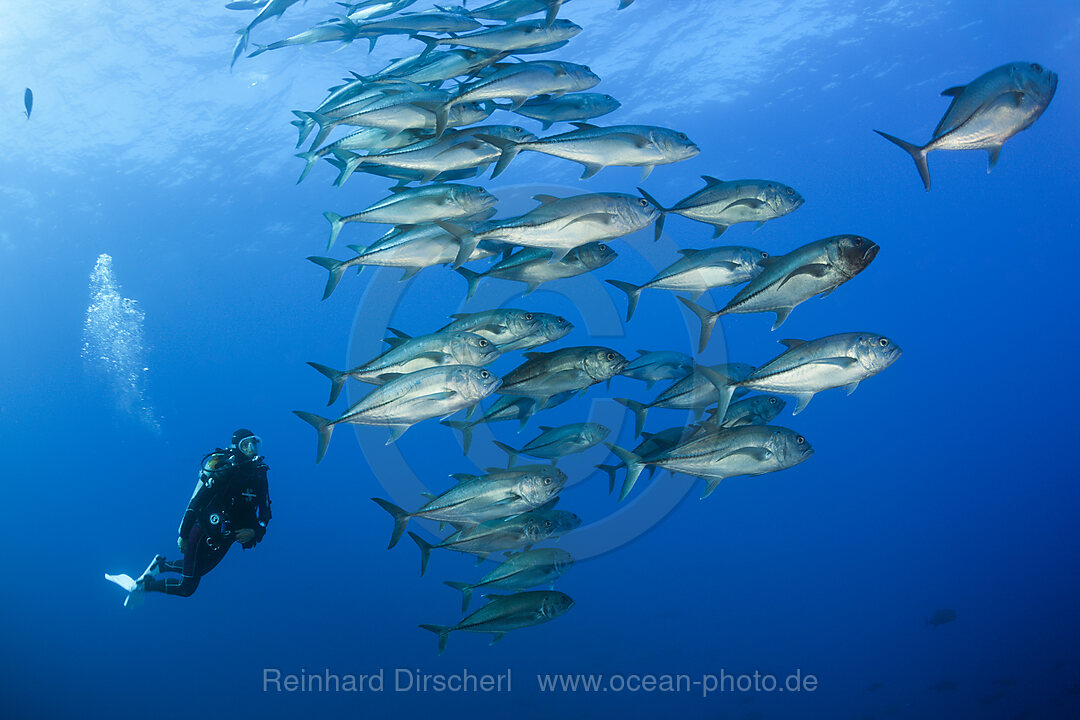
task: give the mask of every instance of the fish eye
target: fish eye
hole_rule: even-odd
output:
[[[551,520],[547,520],[544,524],[545,528],[549,528],[552,527],[552,522]]]
[[[528,320],[532,320],[533,318],[533,314],[531,313],[525,313],[525,319]]]
[[[769,257],[769,255],[768,253],[763,251],[761,254],[762,259],[765,259]]]
[[[777,398],[773,397],[771,397],[769,398],[769,402],[771,405],[775,405],[777,402]]]
[[[488,343],[488,341],[484,339],[481,338],[478,343],[480,347],[487,347]]]
[[[879,341],[880,346],[882,347],[886,347],[890,344],[888,339],[883,337]]]
[[[676,134],[679,138],[684,140],[688,139],[687,135],[684,133],[680,132]]]
[[[643,198],[638,200],[638,202],[642,207],[646,207],[648,206],[648,202]]]
[[[801,445],[805,443],[805,438],[801,436],[797,436],[796,441],[799,445]]]
[[[790,196],[793,195],[794,195],[794,190],[790,187],[785,190],[785,193]]]
[[[862,245],[863,239],[858,237],[854,239],[854,245],[857,247]]]
[[[608,353],[606,357],[607,357],[607,360],[611,361],[615,361],[615,357],[614,353]]]
[[[480,378],[486,379],[489,377],[490,373],[486,370],[482,370],[480,374]]]
[[[512,130],[519,133],[523,133],[525,132],[523,128],[516,126],[512,126]]]
[[[481,187],[477,187],[476,189],[478,193],[482,193],[480,194],[486,193],[486,192],[485,188]]]
[[[1040,64],[1036,63],[1035,63],[1030,67],[1037,73],[1042,73],[1044,69]]]
[[[548,477],[545,477],[544,480],[544,484],[546,485],[550,485],[552,481],[552,478]]]

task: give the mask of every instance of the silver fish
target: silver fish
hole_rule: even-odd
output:
[[[255,50],[248,54],[249,59],[268,51],[291,46],[304,46],[317,43],[339,41],[346,45],[356,37],[358,30],[358,26],[348,18],[337,21],[333,21],[314,27],[285,39],[264,45],[255,44]]]
[[[417,0],[369,0],[365,2],[350,4],[345,4],[347,17],[354,22],[358,22],[388,15],[403,9],[415,3]]]
[[[352,153],[334,153],[343,164],[342,173],[334,184],[339,186],[345,182],[354,170],[373,164],[421,172],[421,182],[429,182],[445,171],[487,166],[499,156],[499,150],[492,145],[473,136],[458,137],[456,133],[448,133],[440,139],[434,138],[391,151],[360,156]]]
[[[726,246],[701,250],[691,249],[680,249],[681,259],[658,272],[653,278],[641,285],[610,279],[606,281],[626,294],[628,299],[627,322],[631,319],[637,306],[642,291],[646,289],[659,289],[686,292],[695,300],[706,291],[714,288],[740,284],[756,278],[763,270],[763,262],[770,256],[767,252],[747,247]]]
[[[497,0],[488,4],[470,11],[470,17],[507,22],[513,22],[522,17],[541,12],[545,13],[545,25],[550,26],[554,21],[561,6],[570,0]]]
[[[408,521],[414,517],[445,522],[473,525],[490,520],[509,517],[533,510],[551,501],[563,488],[568,478],[562,471],[550,466],[530,465],[508,470],[497,470],[482,476],[459,474],[450,475],[458,482],[455,486],[431,499],[415,512],[408,512],[386,500],[378,498],[372,500],[394,517],[394,526],[388,549],[395,546],[404,532]]]
[[[411,338],[394,337],[386,340],[392,348],[370,361],[348,371],[338,371],[327,366],[312,362],[307,363],[313,368],[330,379],[332,383],[330,398],[327,405],[332,405],[340,394],[346,380],[351,377],[362,382],[380,385],[412,372],[434,367],[453,365],[470,365],[479,367],[489,364],[498,358],[501,354],[492,343],[476,334],[464,332],[442,332]]]
[[[782,256],[774,256],[760,261],[765,269],[720,310],[712,312],[684,298],[678,298],[702,321],[699,352],[705,348],[718,318],[729,313],[773,312],[777,316],[772,330],[777,329],[787,318],[795,306],[816,295],[825,296],[864,270],[878,254],[879,246],[866,238],[854,235],[839,235],[810,243]]]
[[[490,594],[485,596],[490,600],[489,604],[471,614],[455,625],[449,626],[422,624],[421,628],[437,634],[439,653],[444,652],[450,632],[458,630],[479,633],[491,633],[494,642],[502,638],[507,632],[548,622],[562,615],[573,606],[575,601],[566,594],[556,591],[528,591],[505,596]]]
[[[592,242],[604,242],[631,234],[648,226],[656,218],[657,210],[643,198],[621,193],[591,193],[562,198],[539,194],[532,197],[541,205],[522,216],[493,221],[471,233],[463,232],[448,223],[439,222],[443,227],[457,235],[462,243],[462,252],[466,253],[474,243],[485,240],[492,240],[521,246],[546,249],[553,253],[549,262],[559,262],[573,248]]]
[[[502,353],[520,349],[520,343],[531,339],[545,332],[545,323],[549,322],[565,334],[569,333],[573,325],[560,316],[509,308],[501,308],[477,313],[461,313],[450,315],[455,320],[440,330],[460,330],[476,333],[495,343]],[[541,340],[548,343],[550,338]]]
[[[375,49],[378,38],[389,35],[406,35],[420,39],[419,32],[449,33],[469,32],[483,27],[483,25],[464,14],[456,12],[445,12],[433,9],[421,12],[403,13],[395,17],[361,23],[358,28],[358,36],[369,38],[369,52]]]
[[[792,414],[799,414],[817,392],[844,386],[850,395],[861,381],[879,373],[893,364],[901,355],[902,349],[887,337],[865,332],[853,332],[832,335],[810,341],[787,339],[779,341],[789,349],[740,380],[706,370],[705,374],[721,388],[721,394],[718,415],[724,417],[732,390],[744,389],[772,392],[796,396],[798,402]]]
[[[668,208],[664,207],[643,189],[637,188],[641,194],[660,209],[662,213],[655,226],[655,238],[659,239],[667,214],[673,213],[715,226],[713,237],[718,237],[731,225],[744,222],[756,222],[758,228],[769,220],[789,214],[804,204],[804,198],[792,188],[774,181],[750,179],[723,181],[711,176],[703,175],[707,186]]]
[[[527,361],[504,377],[501,394],[519,395],[545,399],[563,391],[582,391],[593,384],[605,381],[617,374],[626,366],[628,360],[619,353],[608,348],[595,346],[565,348],[551,352],[533,352],[525,353]]]
[[[441,135],[448,122],[448,114],[451,108],[460,103],[499,99],[509,99],[512,103],[510,110],[517,109],[531,96],[545,94],[559,94],[589,89],[600,82],[600,78],[584,65],[558,61],[528,61],[501,67],[491,74],[463,88],[449,99],[437,112],[436,136]]]
[[[261,7],[254,19],[244,28],[237,31],[239,37],[235,46],[230,67],[234,66],[240,55],[246,50],[251,30],[262,22],[274,17],[281,17],[288,8],[295,4],[299,0],[270,0]]]
[[[462,612],[467,611],[473,592],[478,589],[517,590],[524,590],[540,585],[553,583],[573,566],[573,557],[564,550],[552,548],[535,548],[511,556],[476,583],[465,583],[450,581],[443,582],[448,586],[462,592]]]
[[[638,350],[639,357],[632,361],[619,373],[623,376],[647,382],[647,387],[651,388],[656,382],[663,380],[679,380],[689,375],[694,370],[694,362],[692,357],[683,353],[675,351],[654,351]]]
[[[331,212],[323,213],[332,226],[327,249],[332,246],[344,224],[350,222],[361,222],[399,225],[404,224],[417,225],[431,222],[438,219],[470,217],[483,212],[495,206],[497,199],[482,187],[456,184],[438,184],[407,189],[402,189],[356,213],[344,216]]]
[[[720,401],[722,391],[706,371],[718,374],[727,380],[747,378],[756,369],[752,366],[741,363],[727,363],[710,367],[696,366],[690,374],[674,383],[662,392],[651,403],[642,403],[625,398],[613,398],[635,413],[635,437],[642,434],[648,410],[654,408],[689,410],[693,411],[696,419],[700,419],[707,406]],[[742,394],[746,394],[747,390],[741,390]]]
[[[692,438],[647,460],[616,446],[609,444],[612,450],[627,466],[627,475],[619,500],[626,499],[645,465],[650,465],[699,477],[707,482],[702,498],[711,494],[724,478],[742,475],[758,475],[790,468],[808,459],[813,453],[813,448],[800,434],[788,429],[775,426],[750,425],[711,432]]]
[[[551,251],[538,248],[525,248],[496,264],[482,273],[459,267],[456,271],[468,281],[467,300],[472,298],[481,279],[489,277],[522,282],[528,286],[523,295],[531,293],[544,282],[577,276],[607,265],[617,257],[616,252],[604,244],[594,242],[571,249],[561,261],[551,263]]]
[[[503,150],[491,176],[498,177],[520,151],[528,150],[566,159],[582,164],[584,169],[581,179],[591,177],[604,168],[611,166],[643,167],[642,179],[648,176],[655,165],[674,163],[699,155],[700,149],[683,132],[652,126],[624,125],[598,127],[587,123],[573,122],[576,130],[532,141],[514,142],[496,138],[490,142]]]
[[[479,417],[473,420],[463,421],[444,420],[440,423],[458,430],[462,433],[463,445],[463,451],[466,455],[470,450],[474,428],[480,424],[504,421],[519,420],[519,432],[524,428],[530,418],[540,407],[536,398],[512,396],[501,396]],[[549,398],[544,408],[550,408],[564,403],[573,397],[574,392],[564,392]]]
[[[305,167],[297,181],[297,185],[306,178],[319,159],[329,156],[335,152],[365,150],[379,151],[401,147],[426,139],[424,135],[418,131],[408,130],[400,133],[372,127],[365,127],[317,150],[298,153],[295,156],[304,159],[306,163]]]
[[[581,92],[559,96],[541,95],[531,98],[513,111],[518,114],[540,121],[545,131],[557,122],[585,121],[611,113],[620,108],[620,103],[610,95],[597,93],[585,93]]]
[[[671,427],[657,433],[641,432],[642,442],[630,452],[643,459],[650,459],[683,442],[699,435],[705,430],[699,425]],[[616,478],[616,471],[627,466],[620,460],[618,464],[598,464],[596,468],[606,472],[608,476],[609,494],[613,492]],[[650,479],[656,470],[656,466],[650,465],[648,469]]]
[[[302,411],[293,411],[296,415],[316,428],[318,434],[317,463],[324,457],[334,426],[343,423],[388,426],[392,432],[386,444],[393,442],[414,424],[428,418],[444,417],[474,405],[499,387],[501,380],[489,371],[473,366],[453,365],[436,367],[407,374],[378,387],[352,406],[337,419],[332,420]]]
[[[931,140],[923,146],[918,146],[880,131],[874,130],[912,155],[926,190],[930,191],[930,177],[926,157],[930,151],[941,150],[986,149],[989,155],[988,173],[996,166],[1003,143],[1033,124],[1045,110],[1055,94],[1058,78],[1057,74],[1037,63],[1015,62],[994,69],[980,76],[967,85],[946,89],[941,95],[953,98],[950,106],[934,131]]]
[[[412,128],[420,129],[433,126],[435,109],[439,108],[450,95],[445,91],[437,90],[414,90],[375,98],[365,97],[335,108],[329,113],[317,112],[299,113],[299,117],[310,120],[319,126],[319,131],[312,143],[311,150],[319,147],[339,125],[377,127],[397,132]],[[476,112],[469,108],[471,118]],[[461,122],[460,118],[455,118],[455,122]]]
[[[784,400],[774,395],[755,395],[730,404],[720,425],[723,429],[745,425],[764,425],[769,423],[781,413],[786,405]],[[715,420],[715,413],[712,408],[710,412]]]
[[[542,433],[518,450],[497,440],[494,444],[508,454],[508,467],[512,467],[518,455],[523,454],[542,459],[550,460],[553,466],[560,459],[568,455],[584,452],[603,441],[611,433],[607,427],[594,423],[574,423],[558,427],[540,426]]]
[[[563,46],[581,31],[581,27],[569,21],[558,19],[549,24],[539,20],[518,22],[486,29],[474,33],[447,38],[437,39],[420,36],[415,37],[427,45],[426,53],[438,45],[450,45],[495,51],[507,54],[519,54],[523,51]]]
[[[537,313],[538,329],[533,333],[511,342],[500,344],[499,348],[503,353],[518,350],[526,350],[558,340],[569,334],[573,329],[573,324],[560,316],[544,313]],[[537,410],[552,406],[552,402],[559,393],[537,406]]]
[[[527,549],[544,540],[556,539],[580,526],[582,519],[570,512],[552,509],[557,497],[540,508],[515,516],[489,520],[479,524],[463,526],[445,539],[435,544],[428,543],[413,532],[409,534],[421,551],[421,576],[425,573],[432,549],[447,549],[475,555],[482,560],[492,553]]]

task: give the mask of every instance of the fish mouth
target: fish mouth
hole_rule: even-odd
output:
[[[864,252],[862,259],[864,263],[868,265],[877,255],[881,247],[875,243],[870,243]]]

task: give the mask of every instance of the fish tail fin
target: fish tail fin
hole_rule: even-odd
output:
[[[328,406],[334,403],[342,390],[347,376],[346,373],[341,372],[327,366],[312,362],[308,362],[307,364],[331,380],[332,384],[329,402]]]
[[[299,119],[290,123],[298,128],[299,134],[298,141],[296,145],[297,148],[301,147],[315,125],[314,121],[307,112],[301,111],[292,111]]]
[[[246,50],[248,43],[250,28],[245,28],[236,32],[239,36],[233,52],[232,59],[230,65],[230,69],[232,69],[241,54]]]
[[[627,320],[629,322],[635,310],[638,303],[642,287],[623,281],[609,279],[605,282],[624,292],[628,297]]]
[[[639,402],[625,398],[613,398],[618,402],[626,407],[634,413],[635,417],[635,437],[640,436],[643,429],[648,408],[643,404]]]
[[[475,137],[491,145],[493,145],[501,150],[501,155],[496,163],[491,175],[492,178],[496,177],[502,173],[518,153],[520,149],[518,145],[515,141],[481,133],[477,133]]]
[[[410,516],[408,512],[388,501],[380,498],[372,498],[372,500],[391,515],[394,520],[394,525],[390,541],[388,545],[388,549],[392,548],[397,544],[404,532]]]
[[[471,446],[473,431],[472,423],[465,421],[460,421],[444,420],[440,423],[451,428],[458,430],[462,433],[463,453],[467,455]]]
[[[325,455],[330,440],[334,425],[333,421],[321,417],[314,414],[301,411],[294,411],[294,414],[314,427],[318,433],[317,458],[316,463],[320,462]]]
[[[479,273],[464,267],[459,267],[455,270],[464,277],[468,283],[468,288],[466,300],[472,299],[476,291],[479,280],[483,277],[483,273]]]
[[[718,418],[718,423],[722,424],[723,420],[726,415],[735,388],[730,379],[709,367],[699,366],[697,369],[702,375],[712,383],[719,393],[718,405],[715,418]]]
[[[421,42],[425,45],[425,49],[420,54],[417,59],[419,60],[425,57],[437,46],[438,42],[436,38],[417,34],[413,34],[412,38]]]
[[[605,443],[606,446],[621,460],[626,464],[627,470],[627,475],[620,493],[618,500],[622,501],[628,496],[641,473],[644,467],[639,456],[612,443]]]
[[[508,454],[508,468],[513,466],[519,453],[519,451],[506,444],[496,440],[494,444]]]
[[[314,151],[305,152],[297,153],[296,156],[305,160],[306,164],[302,172],[297,181],[297,185],[305,179],[319,159],[319,155]],[[300,123],[300,121],[295,121],[294,124]]]
[[[681,296],[678,299],[696,315],[701,323],[701,329],[698,352],[702,352],[708,343],[715,326],[717,319],[725,313],[722,310],[713,312]]]
[[[430,557],[430,553],[433,548],[433,546],[421,537],[412,532],[407,533],[412,538],[419,548],[421,555],[421,576],[425,573]]]
[[[637,189],[644,199],[656,207],[661,212],[655,223],[655,228],[654,241],[658,241],[661,236],[666,216],[672,210],[663,206],[650,194],[639,186]]]
[[[609,494],[613,493],[616,476],[616,472],[620,466],[618,465],[600,464],[595,467],[603,471],[608,474]]]
[[[308,260],[328,270],[329,274],[328,280],[324,290],[323,300],[327,299],[336,288],[342,277],[345,270],[345,262],[336,260],[332,258],[317,256],[308,256]]]
[[[351,176],[363,161],[363,158],[359,154],[348,151],[338,150],[334,150],[335,159],[329,161],[339,170],[339,174],[333,184],[339,187]]]
[[[461,592],[463,596],[462,601],[462,612],[466,612],[470,604],[473,591],[473,586],[467,583],[451,581],[444,581],[444,584]]]
[[[929,171],[927,163],[927,151],[925,146],[918,146],[881,131],[875,130],[881,136],[900,147],[911,155],[915,163],[926,190],[929,191],[931,185]]]
[[[316,149],[327,139],[336,125],[336,121],[318,112],[308,112],[308,117],[312,122],[319,124],[319,131],[311,145],[311,149]]]
[[[434,633],[438,635],[438,651],[441,656],[447,644],[449,633],[451,629],[449,626],[445,626],[429,624],[421,624],[419,627]]]
[[[434,109],[435,121],[435,138],[442,138],[448,124],[450,111],[455,103],[451,100],[441,105]]]
[[[323,213],[324,217],[331,223],[331,232],[328,244],[327,251],[331,248],[336,240],[343,226],[344,222],[343,217],[335,213],[327,211]]]

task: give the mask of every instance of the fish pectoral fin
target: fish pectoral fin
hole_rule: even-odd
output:
[[[724,455],[718,457],[712,462],[717,462],[740,455],[748,457],[759,462],[763,462],[772,457],[772,453],[768,450],[762,447],[742,447],[734,450]]]
[[[438,363],[446,362],[447,354],[440,351],[428,351],[416,355],[414,359],[425,359],[432,360]]]
[[[942,91],[940,95],[945,96],[956,97],[962,94],[966,88],[965,84],[960,86],[957,86],[948,88]]]
[[[744,198],[732,202],[725,207],[721,212],[737,207],[746,207],[752,209],[758,209],[764,205],[764,202],[756,198]]]
[[[797,403],[792,414],[795,415],[799,414],[808,404],[814,395],[814,393],[796,393]]]
[[[575,217],[563,226],[563,230],[578,222],[595,222],[607,225],[613,224],[615,220],[611,213],[599,212],[597,213],[589,213]]]
[[[791,280],[802,275],[818,278],[823,278],[828,274],[829,266],[824,263],[813,263],[798,267],[783,278],[777,287],[778,289]]]
[[[849,369],[858,364],[858,360],[850,357],[835,357],[833,358],[824,358],[811,361],[808,365],[827,365],[836,367],[845,370]]]

